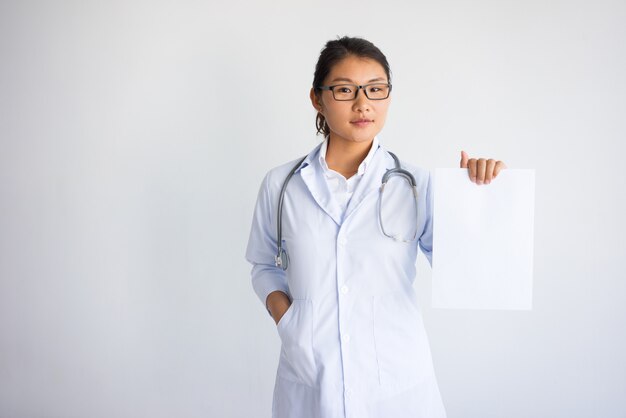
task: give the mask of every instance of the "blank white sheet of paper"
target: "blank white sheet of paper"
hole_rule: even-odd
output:
[[[436,169],[434,180],[434,208],[432,278],[432,303],[434,308],[463,309],[477,309],[532,310],[532,295],[535,170],[505,169],[488,185],[477,185],[469,180],[467,169]]]

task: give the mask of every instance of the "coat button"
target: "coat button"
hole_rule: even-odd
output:
[[[347,343],[348,342],[350,341],[350,337],[351,338],[349,334],[343,334],[342,336],[342,340]]]
[[[345,295],[346,294],[349,292],[349,287],[345,285],[342,285],[340,289],[341,293]]]

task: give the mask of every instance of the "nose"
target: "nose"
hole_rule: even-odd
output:
[[[355,111],[365,112],[370,110],[370,106],[371,104],[364,91],[362,87],[357,90],[357,94],[353,107]]]

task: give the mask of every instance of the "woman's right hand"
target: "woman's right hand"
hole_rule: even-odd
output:
[[[272,316],[276,324],[277,324],[290,306],[291,302],[288,296],[284,292],[280,291],[274,291],[269,294],[266,301],[266,305]]]

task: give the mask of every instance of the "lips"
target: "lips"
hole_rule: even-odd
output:
[[[351,121],[351,123],[365,123],[372,122],[372,120],[366,119],[359,119]]]

